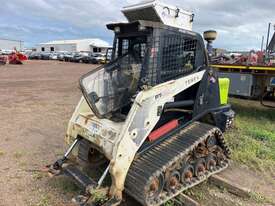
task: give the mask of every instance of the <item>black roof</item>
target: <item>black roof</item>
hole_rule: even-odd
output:
[[[108,24],[106,25],[109,30],[114,30],[114,28],[118,26],[121,27],[126,27],[132,25],[138,26],[139,25],[146,27],[157,28],[161,28],[171,30],[180,30],[182,32],[187,33],[194,36],[198,34],[197,33],[192,31],[182,29],[165,25],[165,24],[159,22],[149,21],[141,20],[137,20],[139,21],[136,21],[128,23],[114,23]]]

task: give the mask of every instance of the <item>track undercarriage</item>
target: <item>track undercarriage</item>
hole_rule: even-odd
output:
[[[163,204],[183,191],[196,185],[207,179],[210,175],[220,172],[228,166],[229,150],[225,143],[222,133],[218,128],[202,123],[196,122],[180,130],[173,132],[170,137],[158,145],[137,157],[132,164],[126,179],[125,186],[126,192],[132,196],[143,205],[149,206],[154,205],[154,206]]]

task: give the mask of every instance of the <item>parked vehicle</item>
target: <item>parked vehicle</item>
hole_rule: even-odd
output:
[[[72,53],[68,53],[64,54],[64,57],[63,58],[65,62],[71,62],[74,56],[74,54]]]
[[[8,55],[12,54],[13,50],[1,50],[1,54],[4,55]]]
[[[59,61],[64,61],[64,57],[66,53],[67,52],[59,52],[58,51],[57,58]]]
[[[86,64],[91,63],[92,63],[92,60],[93,56],[90,52],[90,54],[87,55],[89,56],[83,56],[82,61],[84,63],[88,63]]]
[[[50,60],[57,60],[58,58],[58,53],[54,52],[55,53],[51,53],[49,57]]]
[[[41,53],[39,52],[33,52],[29,55],[29,59],[32,60],[37,60],[41,59]]]
[[[94,54],[92,58],[91,59],[91,63],[96,64],[103,64],[105,62],[106,58],[104,54],[98,53],[99,54]]]
[[[73,54],[73,58],[72,56],[71,62],[81,63],[82,61],[83,56],[80,52],[76,52],[74,53]]]
[[[46,52],[42,52],[41,54],[41,58],[39,59],[44,60],[50,60],[50,57],[51,53]]]
[[[5,55],[0,55],[0,65],[5,65],[7,62],[7,56]]]

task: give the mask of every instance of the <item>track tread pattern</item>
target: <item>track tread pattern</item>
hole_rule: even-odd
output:
[[[197,147],[199,143],[207,139],[212,132],[216,131],[217,128],[210,125],[198,122],[195,122],[177,132],[150,150],[146,151],[135,159],[132,164],[127,175],[125,184],[125,188],[126,192],[132,196],[143,205],[149,206],[154,205],[160,205],[164,203],[168,200],[175,196],[177,194],[170,194],[164,191],[158,199],[153,202],[149,202],[147,201],[144,193],[145,189],[148,185],[149,181],[154,177],[163,172],[170,167],[177,161],[184,158],[188,154]],[[198,179],[190,185],[182,185],[182,186],[178,193],[183,191],[203,181],[203,179],[196,178]],[[211,173],[207,172],[204,179],[215,173],[219,172],[227,167],[227,162],[223,167],[217,168],[217,170]],[[225,144],[224,140],[222,137],[219,142],[221,146],[225,153],[229,153],[229,150]]]

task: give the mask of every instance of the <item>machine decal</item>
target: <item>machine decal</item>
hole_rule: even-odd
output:
[[[101,128],[98,124],[92,122],[88,127],[88,129],[92,132],[90,133],[98,134],[98,136]]]

